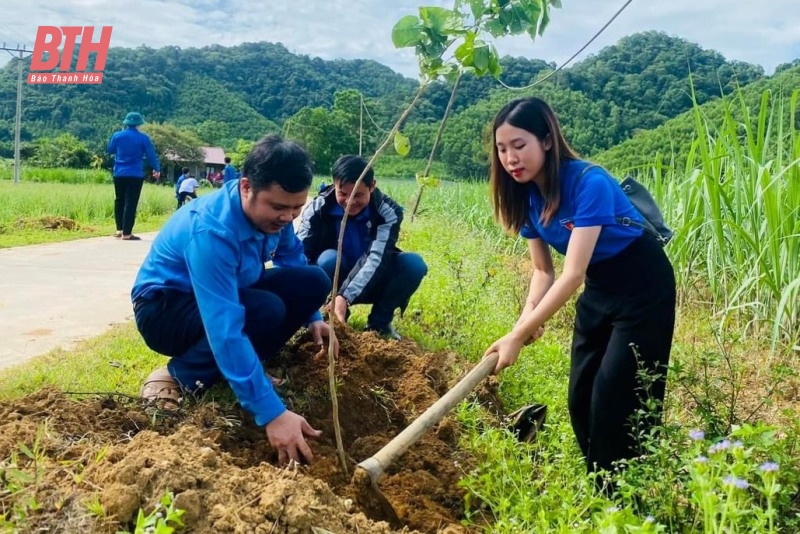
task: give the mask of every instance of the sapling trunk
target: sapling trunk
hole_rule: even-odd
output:
[[[335,359],[333,349],[333,342],[335,334],[334,319],[335,299],[338,293],[340,271],[344,234],[349,212],[357,187],[362,182],[367,171],[391,141],[429,84],[427,82],[421,84],[413,100],[401,115],[388,134],[385,141],[378,148],[369,161],[367,166],[356,181],[347,202],[342,219],[337,245],[337,253],[332,286],[329,319],[329,328],[331,333],[328,346],[328,372],[332,406],[334,430],[338,455],[345,477],[349,475],[343,444],[339,419],[337,390],[335,376]]]

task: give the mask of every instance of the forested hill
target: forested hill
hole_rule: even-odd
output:
[[[788,120],[796,120],[796,127],[800,128],[800,113],[796,113],[797,93],[800,89],[800,61],[796,61],[794,66],[779,67],[774,75],[751,84],[739,91],[731,93],[724,99],[718,99],[681,114],[655,129],[639,132],[632,138],[596,156],[596,161],[621,173],[652,163],[657,156],[667,165],[683,168],[697,134],[697,117],[713,132],[719,128],[727,112],[739,123],[749,120],[751,126],[756,126],[763,106],[767,106],[767,116],[775,128],[783,126],[783,131],[789,131]],[[792,118],[791,109],[796,114]],[[748,117],[743,116],[746,109]]]
[[[117,127],[127,111],[140,110],[148,121],[172,122],[178,125],[198,125],[205,121],[221,122],[236,130],[241,137],[254,139],[306,106],[331,106],[335,91],[346,88],[358,89],[367,97],[384,99],[395,93],[400,100],[412,93],[417,83],[372,60],[341,60],[327,61],[289,52],[283,45],[261,42],[230,47],[214,46],[184,49],[176,47],[127,49],[113,48],[109,50],[103,83],[99,85],[25,85],[23,138],[29,140],[39,136],[68,132],[85,141],[103,140]],[[13,123],[16,88],[16,65],[12,61],[0,74],[0,142],[8,140]]]
[[[728,93],[738,86],[742,87],[765,77],[761,67],[739,62],[729,62],[719,53],[703,49],[695,44],[657,32],[645,32],[624,38],[614,45],[535,86],[521,90],[495,89],[476,103],[454,114],[445,131],[438,157],[454,177],[485,177],[488,170],[485,128],[498,109],[510,99],[521,96],[540,96],[549,102],[559,115],[570,142],[582,155],[590,157],[633,137],[636,133],[654,128],[692,107],[692,86],[699,105],[720,97],[721,92]],[[429,152],[436,129],[434,124],[411,124],[408,129],[412,139],[418,139],[412,155],[422,157]]]
[[[371,60],[325,60],[291,53],[283,45],[261,42],[228,47],[110,49],[102,85],[25,86],[22,138],[33,153],[37,139],[71,133],[98,152],[128,110],[140,110],[150,122],[166,122],[193,130],[202,142],[233,148],[239,139],[254,140],[264,133],[282,127],[305,143],[323,170],[332,154],[358,150],[359,99],[363,96],[368,115],[364,117],[364,152],[368,154],[411,98],[419,83]],[[691,107],[689,77],[691,73],[698,103],[718,97],[721,87],[743,86],[764,77],[761,66],[726,61],[722,54],[656,31],[634,34],[563,70],[536,87],[522,91],[503,90],[495,79],[465,76],[459,88],[452,121],[447,127],[440,157],[453,177],[485,176],[486,156],[480,133],[502,103],[521,94],[538,94],[550,99],[563,119],[573,143],[583,154],[594,155],[634,136],[637,131],[651,129]],[[429,87],[405,127],[412,140],[413,156],[426,157],[451,91],[444,83]],[[0,70],[0,157],[9,156],[12,147],[16,72],[13,63]],[[513,87],[524,87],[555,69],[555,65],[538,59],[503,57],[502,82]]]

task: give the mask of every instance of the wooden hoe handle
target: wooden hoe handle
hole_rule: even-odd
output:
[[[374,455],[358,464],[358,467],[367,471],[372,481],[376,483],[383,474],[385,469],[404,453],[423,435],[443,418],[456,405],[460,402],[482,381],[494,370],[499,357],[497,353],[493,353],[483,359],[449,391],[432,405],[399,434]]]

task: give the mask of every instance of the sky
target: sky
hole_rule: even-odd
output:
[[[418,69],[412,49],[394,49],[391,40],[391,28],[402,16],[417,13],[420,5],[454,6],[452,0],[221,0],[4,0],[0,22],[0,41],[12,46],[23,44],[32,49],[38,25],[114,26],[110,46],[136,47],[143,44],[156,48],[163,46],[200,47],[211,44],[234,45],[244,42],[265,41],[282,43],[292,52],[329,59],[374,59],[409,77],[417,78]],[[730,60],[738,60],[761,65],[769,75],[777,65],[800,58],[800,11],[795,0],[633,0],[614,22],[574,62],[579,61],[632,33],[655,30],[692,41],[704,48],[717,50]],[[562,9],[552,9],[551,22],[544,35],[533,42],[526,36],[498,39],[494,43],[500,54],[542,59],[560,65],[577,51],[625,4],[625,0],[562,0]],[[0,64],[5,64],[11,57],[4,52]]]

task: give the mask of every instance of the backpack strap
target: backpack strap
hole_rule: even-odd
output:
[[[627,177],[620,185],[625,195],[642,218],[641,222],[633,220],[629,217],[615,217],[616,223],[623,226],[635,226],[654,237],[663,247],[672,239],[672,232],[664,223],[663,218],[655,202],[645,188],[631,177]],[[594,167],[601,168],[603,167],[589,162],[582,170],[576,179],[573,192],[573,198],[576,198],[578,184],[585,174]]]

